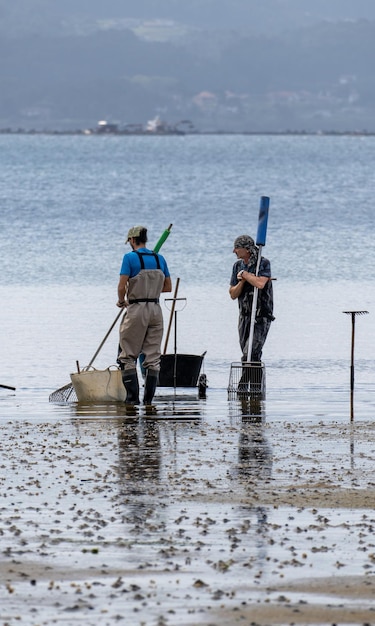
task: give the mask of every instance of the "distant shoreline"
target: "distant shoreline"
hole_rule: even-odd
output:
[[[0,135],[33,135],[72,136],[159,136],[213,135],[239,135],[262,136],[375,136],[375,131],[325,131],[321,130],[317,131],[300,131],[296,130],[274,131],[238,131],[222,130],[210,131],[206,130],[200,131],[196,130],[192,131],[171,130],[161,131],[119,131],[104,132],[90,129],[64,130],[48,130],[0,128]]]

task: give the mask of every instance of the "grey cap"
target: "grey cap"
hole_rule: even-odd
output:
[[[252,250],[256,247],[253,238],[247,235],[241,235],[236,238],[234,242],[234,248],[244,248],[248,250]]]

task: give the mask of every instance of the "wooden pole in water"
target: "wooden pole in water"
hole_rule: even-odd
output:
[[[351,347],[351,357],[350,380],[350,418],[352,422],[354,418],[354,354],[355,332],[355,316],[358,315],[368,314],[368,311],[344,311],[345,314],[351,315],[352,324]]]
[[[167,349],[168,343],[172,324],[175,307],[177,296],[179,286],[180,278],[178,277],[176,281],[176,283],[174,295],[171,309],[169,322],[167,331],[163,353],[165,356]]]

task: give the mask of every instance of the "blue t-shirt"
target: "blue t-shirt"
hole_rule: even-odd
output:
[[[124,255],[120,272],[120,275],[126,275],[133,279],[142,269],[140,260],[138,255],[134,250]],[[153,252],[146,248],[139,248],[138,252],[142,254],[145,270],[151,269],[152,270],[157,269],[157,263]],[[166,262],[162,255],[158,254],[161,272],[162,270],[166,278],[171,276]]]

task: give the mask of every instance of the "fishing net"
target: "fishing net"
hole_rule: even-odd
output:
[[[49,397],[49,401],[58,403],[69,402],[78,402],[77,395],[71,382],[51,393]]]

